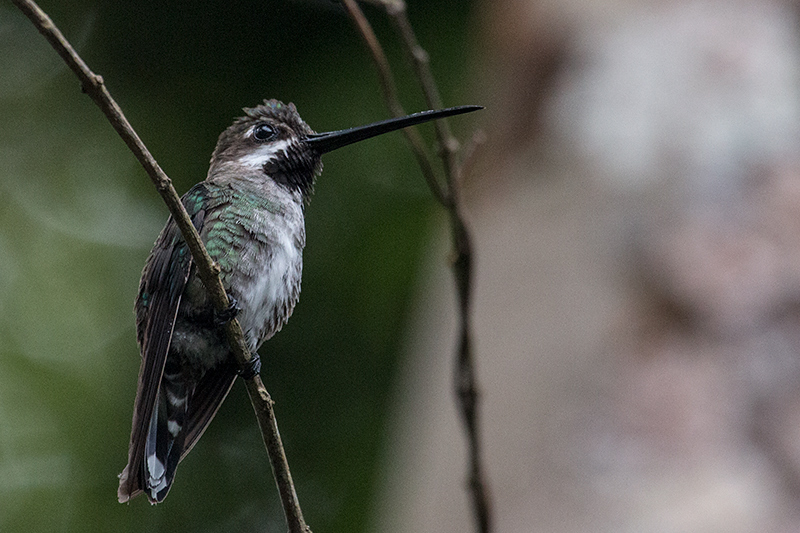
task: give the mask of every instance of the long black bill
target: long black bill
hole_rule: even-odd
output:
[[[311,134],[306,138],[305,143],[320,154],[323,154],[350,144],[399,129],[441,118],[481,110],[483,106],[471,105],[467,105],[437,110],[431,110],[415,113],[407,116],[389,119],[358,127],[331,132]]]

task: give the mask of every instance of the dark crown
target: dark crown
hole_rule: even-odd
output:
[[[250,125],[255,121],[266,120],[274,120],[285,124],[300,136],[310,135],[314,132],[300,117],[293,103],[285,104],[282,102],[274,99],[264,100],[264,104],[251,108],[243,108],[246,116],[237,118],[234,124],[243,123]]]

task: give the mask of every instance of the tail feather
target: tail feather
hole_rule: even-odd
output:
[[[128,463],[120,476],[118,499],[122,504],[144,492],[151,503],[156,504],[164,500],[173,482],[178,464],[196,443],[213,418],[235,381],[237,365],[230,361],[207,372],[199,378],[182,372],[171,356],[165,364],[159,385],[155,392],[155,403],[149,413],[134,417]]]
[[[176,469],[182,455],[186,433],[186,424],[192,387],[177,365],[170,365],[169,359],[165,368],[157,401],[151,417],[145,448],[145,459],[142,466],[143,474],[144,490],[151,502],[156,503],[163,501],[167,494],[173,481]]]

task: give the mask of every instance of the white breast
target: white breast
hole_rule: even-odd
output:
[[[281,215],[282,220],[276,221],[273,213],[265,212],[256,217],[251,231],[263,238],[253,242],[244,250],[238,279],[242,281],[236,291],[242,311],[238,317],[251,350],[256,350],[260,344],[280,329],[291,313],[299,297],[300,283],[302,268],[302,250],[305,240],[305,233],[301,207]]]

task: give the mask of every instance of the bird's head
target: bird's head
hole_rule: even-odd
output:
[[[483,109],[479,106],[464,106],[432,111],[426,111],[402,117],[390,119],[359,127],[317,134],[303,121],[292,103],[285,104],[277,100],[265,100],[264,104],[251,108],[244,108],[245,116],[239,118],[221,134],[211,160],[210,177],[217,168],[229,162],[239,168],[263,173],[279,184],[300,192],[305,198],[312,192],[315,178],[322,170],[321,158],[323,154],[350,144],[402,128],[440,118]]]

